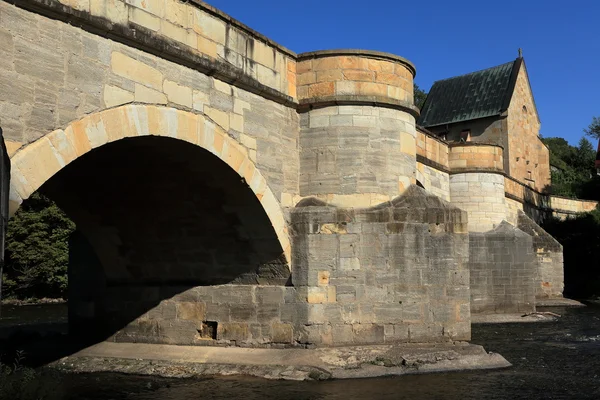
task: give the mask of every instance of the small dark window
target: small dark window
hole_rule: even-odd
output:
[[[526,106],[524,104],[522,108],[523,113],[527,113],[528,111]]]
[[[215,321],[203,321],[200,329],[198,329],[198,333],[202,339],[217,339],[217,329],[218,323]]]

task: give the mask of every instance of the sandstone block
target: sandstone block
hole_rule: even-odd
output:
[[[206,311],[205,308],[205,304],[200,302],[177,302],[176,305],[177,315],[177,319],[187,320],[200,321],[204,320]]]
[[[133,102],[135,98],[134,93],[127,91],[115,86],[110,85],[106,85],[104,88],[103,100],[106,107],[109,108],[128,103]]]
[[[193,102],[192,89],[188,87],[179,85],[175,82],[164,80],[163,90],[166,95],[169,102],[171,102],[182,105],[186,107],[192,108]]]
[[[152,89],[140,84],[136,83],[134,97],[136,102],[144,103],[159,104],[167,104],[167,99],[166,95],[159,91]]]
[[[113,72],[118,75],[158,90],[162,90],[163,86],[163,76],[161,72],[141,62],[119,52],[113,52],[111,58],[111,67]]]
[[[273,323],[271,326],[271,340],[275,343],[292,343],[293,339],[293,328],[291,324],[287,323]]]

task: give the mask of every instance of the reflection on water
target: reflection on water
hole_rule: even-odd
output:
[[[266,398],[299,399],[541,399],[600,399],[600,307],[564,309],[558,308],[547,309],[563,315],[557,322],[522,324],[480,325],[473,326],[473,343],[484,345],[487,350],[497,352],[505,356],[514,366],[510,369],[470,372],[437,374],[344,381],[305,382],[269,381],[257,379],[236,377],[191,379],[181,380],[131,376],[116,374],[92,374],[63,376],[57,389],[63,393],[63,398],[76,399],[134,399],[138,400],[221,399],[262,399]]]

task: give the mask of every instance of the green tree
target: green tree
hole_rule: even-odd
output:
[[[427,97],[427,92],[426,92],[419,88],[418,84],[414,84],[414,103],[419,109],[420,110],[423,106]]]
[[[562,138],[545,138],[541,140],[548,146],[550,153],[550,164],[552,168],[551,174],[552,182],[550,190],[552,194],[575,198],[600,199],[600,190],[596,190],[600,184],[594,170],[595,152],[592,144],[585,138],[581,139],[578,146],[570,146],[566,140]]]
[[[589,128],[584,129],[585,134],[595,139],[599,139],[600,141],[600,118],[598,117],[594,117],[593,116],[591,124],[587,127]]]
[[[5,285],[8,296],[20,298],[33,297],[65,297],[67,287],[68,249],[68,239],[75,227],[74,223],[50,200],[37,192],[24,202],[13,218],[9,221],[6,240]]]

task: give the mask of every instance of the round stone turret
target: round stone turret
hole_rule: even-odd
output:
[[[372,206],[391,199],[402,193],[411,183],[415,183],[416,155],[416,138],[415,119],[419,113],[413,102],[413,80],[416,69],[408,60],[388,53],[359,50],[331,50],[299,54],[297,68],[297,90],[301,116],[300,151],[300,194],[305,197],[314,196],[336,205],[358,207]]]

